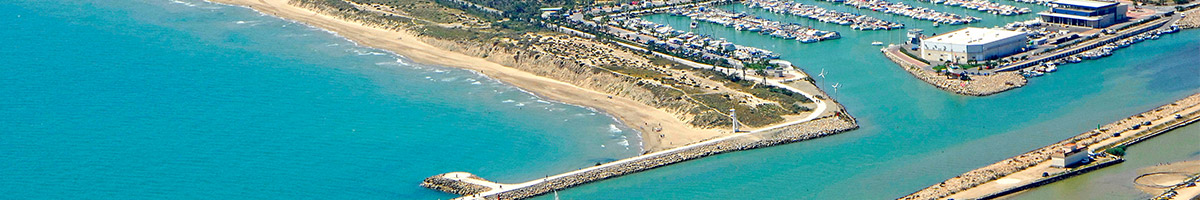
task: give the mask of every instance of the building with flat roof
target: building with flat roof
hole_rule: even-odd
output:
[[[1064,168],[1071,167],[1077,164],[1084,162],[1087,157],[1088,159],[1088,152],[1085,152],[1085,149],[1073,143],[1067,144],[1061,149],[1052,154],[1051,159],[1051,166],[1053,167]]]
[[[1123,5],[1116,2],[1109,2],[1085,0],[1058,0],[1050,2],[1051,9],[1039,13],[1042,21],[1050,23],[1097,28],[1103,28],[1125,21],[1126,17],[1127,5]]]
[[[966,63],[970,61],[980,61],[996,59],[1023,51],[1028,42],[1027,33],[1022,32],[982,28],[969,27],[920,40],[921,58],[931,62],[939,62]]]

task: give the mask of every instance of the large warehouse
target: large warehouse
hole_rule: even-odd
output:
[[[1024,32],[969,27],[951,32],[924,39],[921,43],[921,57],[931,62],[939,62],[966,63],[969,61],[981,61],[995,59],[1023,51],[1027,44],[1028,40]]]

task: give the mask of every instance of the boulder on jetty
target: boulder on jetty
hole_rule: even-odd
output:
[[[486,186],[467,182],[463,180],[473,179],[482,182],[492,183],[490,181],[466,172],[452,172],[448,173],[440,174],[424,179],[420,186],[445,192],[462,195],[473,195],[491,190],[493,188]]]

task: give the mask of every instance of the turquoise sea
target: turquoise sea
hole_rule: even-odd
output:
[[[542,99],[469,71],[414,63],[389,53],[356,45],[334,34],[242,8],[194,0],[80,1],[0,1],[0,35],[6,47],[0,50],[5,75],[0,78],[0,178],[0,199],[445,199],[456,196],[416,186],[425,177],[451,171],[467,171],[499,182],[518,182],[638,154],[638,135],[603,113]],[[860,122],[862,129],[807,142],[724,154],[576,187],[559,193],[563,199],[885,199],[899,197],[958,174],[1053,142],[1200,91],[1199,31],[1186,31],[1117,51],[1113,57],[1060,67],[1057,73],[1031,80],[1029,86],[989,97],[968,97],[948,94],[913,78],[880,55],[870,41],[899,42],[904,30],[863,32],[807,21],[817,28],[842,31],[842,39],[806,45],[702,24],[699,31],[739,43],[774,50],[809,72],[828,71],[824,84],[842,83],[836,96]],[[862,13],[934,32],[953,30],[956,26],[933,27],[928,23],[869,12]],[[985,13],[950,7],[928,6],[985,18],[982,26],[1000,25],[1029,15],[997,19]],[[687,19],[660,15],[646,18],[686,29]],[[764,13],[759,15],[798,23],[808,19]],[[1200,144],[1184,142],[1180,151],[1200,152]],[[850,7],[809,0],[800,1],[843,10]]]
[[[300,24],[262,15],[249,9],[191,0],[97,1],[0,1],[0,37],[5,47],[0,52],[3,74],[0,80],[0,156],[0,199],[446,199],[454,196],[417,186],[424,177],[452,171],[467,171],[499,181],[519,181],[639,154],[637,135],[605,114],[575,106],[547,101],[469,71],[416,64],[382,51],[362,47],[332,34]]]

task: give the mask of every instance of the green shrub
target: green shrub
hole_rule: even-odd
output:
[[[1108,149],[1104,151],[1107,153],[1118,156],[1124,156],[1126,152],[1125,153],[1126,146],[1122,145],[1120,145]]]

